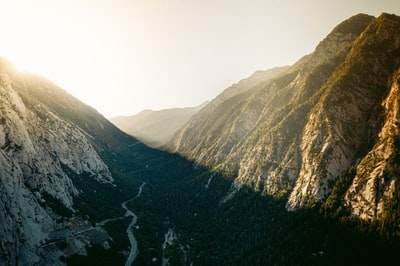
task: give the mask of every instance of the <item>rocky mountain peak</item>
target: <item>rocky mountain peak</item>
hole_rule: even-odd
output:
[[[332,35],[341,34],[345,34],[357,35],[357,36],[365,30],[366,26],[368,26],[372,21],[376,19],[375,17],[367,14],[360,13],[350,17],[337,25],[328,35],[327,38],[328,38]]]
[[[331,192],[332,186],[338,179],[339,175],[358,165],[356,176],[346,196],[346,203],[355,215],[365,218],[373,217],[376,213],[384,213],[387,208],[378,206],[388,205],[386,198],[393,192],[395,185],[382,177],[383,167],[376,154],[385,154],[391,158],[396,154],[395,136],[388,142],[387,133],[397,134],[394,118],[397,113],[395,89],[396,72],[400,64],[400,30],[400,18],[394,15],[383,14],[377,18],[368,15],[360,14],[350,18],[337,26],[322,40],[313,53],[303,58],[290,68],[271,80],[260,85],[258,90],[250,90],[235,101],[235,106],[230,100],[224,101],[214,108],[212,116],[201,111],[196,115],[199,119],[190,121],[180,133],[177,143],[181,140],[197,139],[195,143],[188,141],[183,145],[177,145],[176,150],[191,159],[218,169],[233,178],[237,188],[247,186],[263,193],[280,197],[288,197],[287,208],[291,210],[311,205],[317,201],[324,201]],[[365,190],[376,191],[367,195],[363,194]],[[374,145],[378,145],[382,151],[375,150]],[[387,168],[392,167],[392,163],[387,163]],[[195,135],[195,129],[202,134]],[[367,203],[373,205],[367,208]],[[226,108],[233,105],[233,109]]]
[[[358,14],[344,21],[337,26],[319,43],[311,57],[308,63],[313,66],[317,65],[332,57],[342,49],[343,49],[350,45],[365,29],[375,18],[375,17],[363,14]]]

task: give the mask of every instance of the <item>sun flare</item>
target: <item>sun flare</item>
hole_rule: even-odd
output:
[[[127,42],[121,41],[122,32],[113,24],[119,21],[110,19],[108,15],[109,9],[104,8],[101,4],[93,6],[91,2],[83,1],[57,1],[39,0],[37,1],[11,1],[6,4],[1,3],[0,16],[0,32],[2,37],[0,43],[0,55],[12,64],[17,70],[40,75],[50,80],[81,100],[99,110],[106,105],[110,105],[109,110],[117,110],[121,103],[116,103],[109,94],[110,88],[132,88],[124,78],[132,76],[129,72],[134,68],[126,64],[128,46],[122,47]],[[126,101],[130,103],[127,96]]]

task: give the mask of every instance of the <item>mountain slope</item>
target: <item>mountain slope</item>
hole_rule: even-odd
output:
[[[289,68],[287,67],[279,67],[268,70],[259,71],[235,84],[225,90],[208,104],[198,113],[192,117],[182,130],[175,135],[173,143],[167,146],[171,149],[182,151],[185,155],[187,150],[191,152],[190,159],[195,158],[201,164],[211,165],[202,159],[205,154],[214,154],[215,157],[220,157],[229,152],[230,147],[247,133],[254,125],[255,121],[253,117],[257,115],[257,111],[264,103],[255,103],[251,105],[246,105],[248,108],[242,119],[236,121],[236,116],[233,116],[233,120],[229,120],[229,113],[240,113],[242,107],[240,107],[242,101],[251,95],[253,90],[259,90],[262,85]],[[225,129],[226,125],[232,126],[231,130]],[[213,160],[209,157],[208,160]]]
[[[398,213],[399,187],[398,178],[400,174],[399,161],[400,163],[400,102],[400,68],[393,77],[389,94],[383,101],[383,105],[385,116],[383,119],[384,123],[378,135],[378,139],[374,146],[361,160],[357,167],[356,175],[350,187],[345,196],[345,204],[350,208],[352,213],[361,217],[366,218],[374,217],[387,218],[387,216],[394,216]]]
[[[168,109],[156,111],[148,110],[143,111],[136,115],[130,116],[122,116],[109,119],[113,123],[122,130],[128,134],[133,136],[144,143],[152,147],[159,147],[164,145],[169,142],[175,133],[196,113],[207,104],[205,103],[196,107],[178,108]]]
[[[245,93],[221,102],[209,112],[207,106],[197,114],[193,118],[175,137],[171,145],[171,150],[199,163],[216,168],[232,177],[237,188],[244,185],[266,194],[288,197],[287,207],[292,210],[304,206],[308,206],[328,196],[339,174],[358,164],[379,141],[377,137],[388,114],[397,114],[395,109],[385,110],[382,105],[398,108],[388,93],[400,65],[400,34],[399,29],[400,18],[394,15],[383,14],[377,18],[361,14],[350,18],[337,26],[316,48],[312,54],[306,56],[288,70],[270,80],[250,89]],[[359,175],[367,170],[360,163],[357,169],[358,173],[346,197],[346,205],[351,207],[352,213],[364,218],[372,218],[385,211],[371,212],[366,206],[383,206],[380,199],[389,198],[395,185],[381,181],[380,186],[364,185],[370,177],[361,181]],[[397,145],[384,145],[387,154],[396,154]],[[368,176],[382,166],[369,164]],[[396,176],[396,167],[388,163],[393,169],[389,172],[389,176]],[[372,189],[368,197],[364,197],[367,189]],[[376,184],[377,177],[368,182]],[[364,203],[356,203],[363,197]]]
[[[48,240],[49,233],[59,226],[54,216],[60,215],[60,209],[67,213],[77,213],[76,203],[86,197],[87,192],[102,184],[110,190],[115,186],[115,177],[120,179],[121,174],[109,168],[117,164],[117,160],[130,162],[131,167],[135,166],[135,151],[127,153],[130,158],[123,158],[121,151],[126,152],[130,146],[135,146],[135,150],[141,154],[141,159],[146,158],[146,147],[120,131],[93,109],[85,105],[45,79],[17,72],[6,61],[0,60],[0,193],[1,197],[0,210],[0,264],[15,265],[28,265],[42,261],[52,264],[63,264],[57,259],[62,253],[56,250],[47,250],[42,244]],[[83,182],[90,183],[92,188],[77,187],[78,182],[73,177],[79,177]]]

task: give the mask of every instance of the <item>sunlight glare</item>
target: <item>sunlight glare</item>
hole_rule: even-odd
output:
[[[96,66],[94,66],[90,57],[91,53],[86,48],[84,42],[80,42],[83,38],[78,31],[73,32],[60,28],[56,28],[51,25],[40,23],[40,21],[26,20],[20,18],[16,19],[11,17],[0,17],[0,23],[7,26],[2,26],[2,34],[7,39],[0,42],[1,55],[13,65],[19,71],[29,72],[43,76],[51,80],[61,87],[69,90],[72,94],[77,95],[79,91],[82,93],[83,86],[88,94],[80,98],[88,98],[93,91],[89,90],[93,87],[94,73],[96,70]]]

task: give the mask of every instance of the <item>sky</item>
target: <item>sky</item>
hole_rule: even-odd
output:
[[[107,117],[135,114],[145,109],[157,110],[176,107],[196,106],[215,97],[226,88],[256,71],[295,63],[298,59],[314,50],[316,46],[337,24],[355,14],[362,13],[378,16],[383,12],[400,15],[400,5],[397,0],[273,0],[107,0],[0,0],[0,56],[11,62],[18,70],[32,72],[46,77]]]

